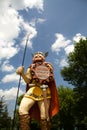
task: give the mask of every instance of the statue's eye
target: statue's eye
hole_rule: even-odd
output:
[[[38,56],[35,56],[36,59]]]

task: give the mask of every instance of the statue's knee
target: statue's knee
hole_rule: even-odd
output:
[[[41,114],[40,116],[42,120],[45,119],[46,119],[46,115],[45,114]]]
[[[29,114],[29,112],[25,107],[21,107],[20,105],[19,110],[19,115]]]
[[[19,115],[23,115],[23,108],[22,110],[20,106],[19,108]]]

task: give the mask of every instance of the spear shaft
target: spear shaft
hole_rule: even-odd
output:
[[[19,92],[21,79],[21,74],[19,80],[18,85],[17,96],[16,97],[15,106],[13,118],[12,125],[12,130],[14,130],[15,117],[16,111],[17,103]],[[25,46],[24,51],[22,62],[22,67],[24,64],[25,58],[27,46],[30,34],[28,34],[27,37]]]

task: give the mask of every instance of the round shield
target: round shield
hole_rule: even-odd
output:
[[[42,62],[44,63],[40,63],[32,64],[31,66],[31,70],[32,78],[37,82],[43,83],[44,82],[45,83],[50,81],[53,80],[53,69],[48,62]]]
[[[36,68],[35,73],[37,77],[38,78],[42,80],[45,80],[49,77],[50,73],[49,69],[45,66],[41,65]]]

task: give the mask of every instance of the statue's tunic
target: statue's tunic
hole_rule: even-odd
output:
[[[43,91],[40,87],[36,86],[32,87],[31,87],[24,96],[28,98],[30,98],[37,101],[42,100],[43,100]],[[47,95],[46,93],[47,98],[51,98],[51,96],[50,89],[48,87],[46,90]]]

